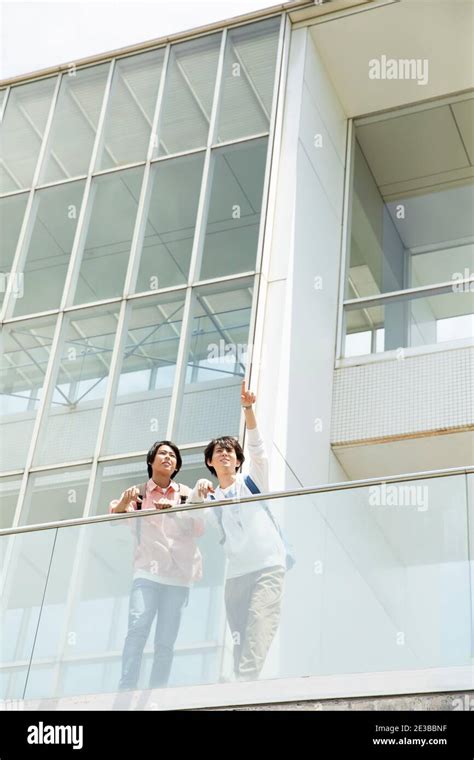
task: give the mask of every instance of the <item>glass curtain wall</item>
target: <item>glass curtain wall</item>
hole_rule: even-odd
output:
[[[373,117],[356,122],[353,149],[354,176],[350,209],[351,220],[344,306],[345,328],[343,355],[347,357],[474,338],[474,96],[470,94],[439,104],[433,103],[414,109],[402,109],[378,118]]]
[[[2,336],[1,340],[0,523],[3,528],[106,512],[109,500],[126,486],[127,478],[145,480],[144,454],[155,439],[175,439],[192,463],[188,479],[204,474],[201,458],[202,443],[217,433],[239,434],[239,385],[244,373],[260,253],[261,227],[282,32],[282,16],[277,16],[81,68],[72,66],[57,75],[6,88],[1,94],[2,132],[0,183]],[[229,343],[238,359],[229,362]]]

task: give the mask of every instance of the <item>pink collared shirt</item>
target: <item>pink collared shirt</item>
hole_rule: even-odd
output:
[[[204,521],[201,515],[188,512],[167,513],[166,509],[162,510],[153,503],[165,498],[178,506],[180,502],[180,486],[172,480],[167,489],[162,489],[151,479],[146,483],[142,509],[156,511],[156,516],[148,516],[131,521],[129,527],[137,540],[134,559],[135,578],[139,577],[171,585],[189,586],[202,578],[202,558],[195,539],[204,533]],[[136,510],[137,503],[132,501],[126,511]],[[109,504],[109,513],[117,505],[118,499]],[[183,495],[190,493],[190,489],[181,485]]]

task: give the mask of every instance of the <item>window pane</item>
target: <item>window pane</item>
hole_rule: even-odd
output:
[[[221,38],[221,34],[216,34],[172,46],[168,68],[163,110],[158,129],[159,146],[155,153],[161,155],[179,152],[206,145],[208,136]]]
[[[10,271],[16,250],[20,231],[28,198],[27,193],[0,199],[0,306],[3,301],[5,292],[8,284],[8,275]],[[14,292],[21,293],[21,282],[19,278],[15,284]]]
[[[6,529],[11,527],[13,522],[16,507],[21,484],[21,477],[14,476],[0,479],[0,529]]]
[[[89,202],[89,219],[74,302],[76,304],[95,301],[118,296],[122,294],[128,264],[144,169],[141,167],[97,177],[93,180]]]
[[[110,501],[120,498],[121,493],[126,489],[134,485],[140,485],[148,480],[148,476],[146,464],[146,456],[138,458],[104,463],[99,466],[92,510],[91,514],[107,514]],[[182,467],[176,478],[177,482],[193,487],[198,479],[202,477],[208,477],[209,473],[204,464],[202,450],[190,452],[181,451],[183,463]],[[150,448],[155,440],[160,440],[159,435],[149,434],[146,449]]]
[[[117,329],[118,308],[102,307],[67,314],[62,330],[59,367],[54,380],[54,391],[44,422],[35,454],[35,465],[52,464],[92,457],[94,451],[109,372],[111,355]]]
[[[109,441],[106,453],[124,453],[148,449],[152,437],[165,439],[180,335],[184,300],[184,295],[141,300],[133,303],[129,317],[127,336],[123,353]]]
[[[150,198],[136,291],[145,291],[187,283],[189,268],[193,243],[204,161],[204,154],[195,154],[191,156],[163,161],[152,166]]]
[[[104,138],[97,164],[99,169],[104,169],[143,160],[146,158],[165,52],[161,49],[138,55],[117,60],[115,65],[112,86],[104,129]]]
[[[0,467],[5,471],[23,467],[25,463],[41,395],[54,332],[56,317],[4,324],[0,338],[1,393],[0,400],[1,425],[0,436]]]
[[[269,131],[280,23],[281,18],[276,18],[230,30],[227,37],[224,65],[221,107],[218,125],[218,142]]]
[[[99,118],[105,86],[110,64],[106,63],[101,65],[81,70],[70,70],[74,73],[63,74],[59,95],[54,114],[51,134],[40,178],[43,183],[87,174]]]
[[[406,114],[404,110],[373,123],[356,126],[349,268],[346,291],[346,298],[364,297],[392,291],[444,282],[464,276],[465,271],[472,272],[474,257],[474,184],[465,145],[469,145],[474,129],[474,98]],[[443,146],[443,150],[433,150],[433,146]]]
[[[33,473],[29,476],[27,490],[19,523],[23,525],[40,524],[66,519],[72,519],[82,516],[84,509],[90,473],[90,467],[81,468],[74,467],[66,469],[61,469],[38,473]]]
[[[178,431],[177,440],[181,443],[200,442],[221,434],[238,435],[240,420],[240,384],[245,374],[252,295],[253,279],[247,279],[242,281],[224,283],[198,288],[195,294],[186,371],[186,385],[177,427]]]
[[[474,291],[470,292],[466,285],[463,291],[426,297],[406,298],[384,305],[346,310],[346,343],[344,355],[349,356],[370,353],[370,341],[364,342],[357,337],[366,335],[368,330],[376,332],[375,351],[388,351],[403,347],[415,347],[474,337]]]
[[[267,147],[267,139],[261,139],[215,151],[212,184],[200,279],[206,279],[254,270],[257,250]]]
[[[67,272],[81,204],[84,187],[84,181],[79,181],[40,190],[35,195],[34,222],[24,266],[24,296],[16,300],[14,307],[15,316],[58,308],[60,304]]]
[[[30,187],[38,158],[48,114],[56,81],[55,77],[12,88],[9,95],[6,111],[2,125],[2,159],[0,163],[0,193],[8,192],[24,188]]]

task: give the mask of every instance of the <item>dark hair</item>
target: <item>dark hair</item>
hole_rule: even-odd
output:
[[[166,445],[170,447],[176,455],[177,463],[176,468],[170,478],[174,478],[176,474],[180,471],[182,464],[182,459],[179,448],[172,442],[168,440],[163,440],[154,443],[149,450],[147,454],[146,462],[149,476],[151,478],[153,473],[152,470],[152,465],[159,449],[162,445]]]
[[[208,470],[215,476],[218,476],[214,468],[208,464],[208,460],[212,460],[215,447],[220,446],[226,449],[233,449],[240,463],[236,468],[236,472],[240,469],[245,460],[243,450],[237,438],[230,436],[221,436],[223,437],[216,438],[210,441],[204,452],[205,463]]]

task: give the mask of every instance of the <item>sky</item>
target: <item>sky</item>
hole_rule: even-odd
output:
[[[74,0],[57,0],[53,2],[24,2],[20,0],[0,1],[0,48],[0,79],[21,75],[44,68],[70,62],[81,58],[175,33],[277,4],[278,0],[139,0],[132,2],[109,0],[96,0],[85,2]]]

